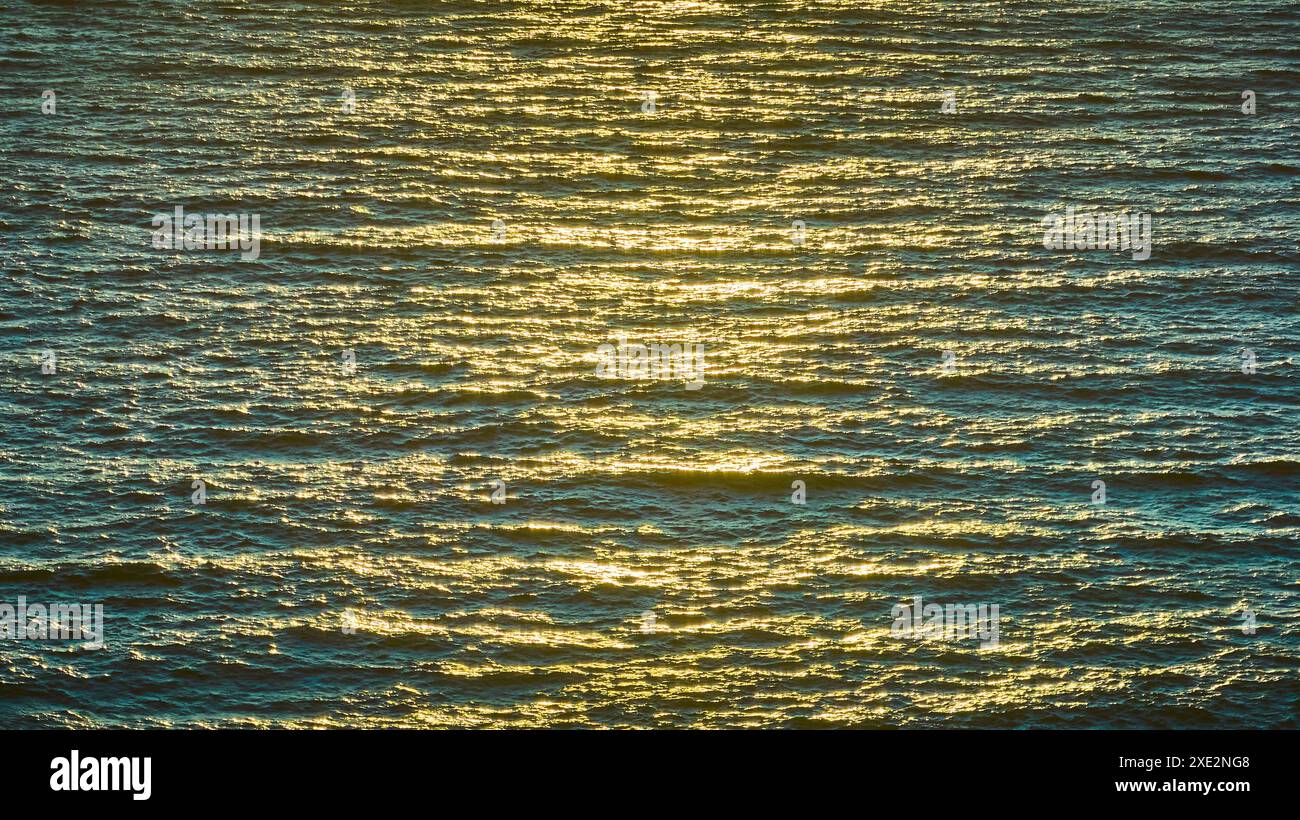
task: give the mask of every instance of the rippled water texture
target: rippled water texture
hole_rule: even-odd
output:
[[[0,641],[0,723],[11,726],[1298,727],[1300,496],[1299,9],[1291,2],[974,2],[58,3],[5,0],[0,20],[0,601],[103,603],[107,644]],[[1042,218],[1066,208],[1153,214],[1152,256],[1044,249]],[[219,250],[154,250],[150,219],[179,205],[192,213],[258,213],[263,234],[258,260]],[[599,347],[622,331],[630,341],[705,344],[705,383],[598,378]],[[925,602],[1000,605],[998,646],[891,635],[892,607],[920,595]],[[191,503],[193,480],[206,482],[207,504]],[[43,90],[56,91],[56,113],[41,113]],[[1257,114],[1241,112],[1245,89],[1257,93]]]

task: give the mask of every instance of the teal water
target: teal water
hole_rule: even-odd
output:
[[[0,726],[1297,727],[1300,507],[1300,212],[1297,207],[1300,28],[1295,3],[562,3],[59,3],[4,0],[0,31],[0,602],[102,603],[105,645],[0,638]],[[1065,210],[1151,214],[1152,255],[1044,249],[1042,219]],[[634,341],[705,344],[703,384],[598,377],[599,349],[621,331]],[[153,248],[151,219],[180,205],[188,212],[259,214],[261,253]],[[893,606],[923,600],[1000,606],[999,645],[892,635]]]

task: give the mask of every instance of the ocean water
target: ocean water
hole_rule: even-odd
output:
[[[105,645],[0,638],[0,725],[15,727],[1291,727],[1300,711],[1300,208],[1300,6],[1292,2],[513,2],[2,2],[0,45],[0,601],[102,604]],[[1152,215],[1152,253],[1045,249],[1043,219],[1066,209]],[[153,248],[153,216],[187,212],[258,214],[261,253]],[[630,342],[704,344],[702,380],[600,378],[601,348],[622,332]],[[996,645],[895,634],[895,605],[998,604]]]

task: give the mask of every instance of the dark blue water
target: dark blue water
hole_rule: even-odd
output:
[[[0,602],[103,604],[105,643],[0,638],[0,726],[194,726],[1297,727],[1300,591],[1300,160],[1300,5],[1280,2],[868,3],[57,3],[2,0],[0,51]],[[257,214],[262,231],[256,260],[230,250],[153,248],[151,219],[179,206],[191,214]],[[1043,220],[1065,211],[1151,215],[1151,252],[1045,249]],[[633,343],[704,344],[703,382],[598,377],[601,349],[621,332]],[[999,605],[998,643],[895,635],[893,606],[913,601]]]

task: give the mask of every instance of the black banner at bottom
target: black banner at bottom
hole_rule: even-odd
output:
[[[557,811],[566,806],[623,810],[771,807],[790,804],[843,811],[844,801],[857,797],[919,800],[923,806],[1005,809],[1023,800],[1047,800],[1056,806],[1152,804],[1230,808],[1264,797],[1276,802],[1291,791],[1283,773],[1294,768],[1296,733],[1253,731],[445,731],[386,730],[268,731],[78,731],[5,731],[0,759],[6,797],[53,808],[102,806],[129,811],[184,807],[365,808],[453,798],[458,813],[464,801],[484,802],[485,808]]]

